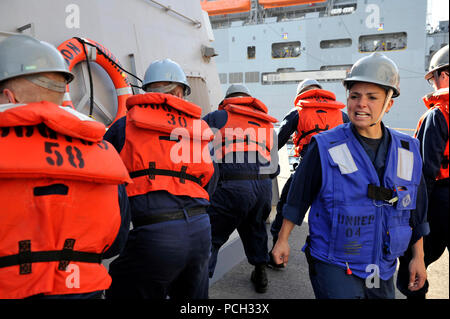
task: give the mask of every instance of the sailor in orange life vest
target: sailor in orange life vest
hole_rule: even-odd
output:
[[[131,180],[119,155],[110,144],[103,140],[105,126],[70,108],[61,106],[66,86],[74,77],[68,70],[64,60],[57,49],[50,44],[25,35],[14,35],[0,42],[0,149],[2,155],[0,161],[0,196],[2,203],[2,212],[0,217],[0,298],[100,298],[104,290],[110,286],[111,280],[106,268],[101,264],[102,258],[110,258],[118,254],[125,243],[130,221],[128,199],[122,184]]]
[[[201,120],[201,108],[183,98],[191,92],[185,73],[177,63],[169,59],[165,59],[152,62],[145,72],[143,88],[147,93],[133,96],[127,99],[128,114],[116,122],[106,133],[105,138],[115,146],[129,171],[134,183],[126,186],[130,202],[133,227],[129,234],[127,245],[123,252],[110,266],[110,271],[113,281],[111,288],[107,291],[106,298],[127,298],[178,299],[182,298],[199,299],[208,299],[208,262],[211,244],[211,227],[206,208],[217,183],[214,172],[214,164],[209,154],[208,143],[213,137],[213,133],[205,122]],[[207,151],[200,158],[194,161],[196,145]],[[177,158],[178,152],[173,151],[179,148],[187,151],[187,158]],[[180,129],[188,136],[181,136],[172,133]]]
[[[348,115],[341,110],[346,106],[343,103],[336,101],[334,93],[322,89],[321,85],[316,80],[310,79],[306,79],[298,84],[296,96],[294,103],[295,107],[287,114],[281,123],[278,132],[278,149],[281,149],[287,142],[292,134],[295,147],[295,156],[301,160],[307,150],[309,142],[314,135],[332,128],[343,123],[349,122]],[[276,209],[277,213],[270,229],[272,236],[274,246],[278,238],[278,235],[281,228],[283,219],[282,209],[286,201],[293,174],[288,179],[283,187]],[[283,268],[284,264],[276,264],[271,253],[270,255],[269,267],[276,268]],[[300,164],[294,163],[294,169]]]
[[[247,87],[243,85],[231,85],[226,92],[225,98],[220,104],[217,110],[206,115],[204,119],[216,132],[213,144],[214,158],[219,167],[220,176],[218,186],[211,200],[211,206],[207,209],[211,220],[212,242],[212,249],[209,267],[209,276],[212,277],[216,266],[219,248],[226,242],[233,231],[237,229],[243,244],[247,259],[255,268],[251,275],[251,279],[257,292],[264,293],[267,289],[268,283],[265,268],[269,260],[267,244],[268,239],[265,222],[271,210],[272,188],[271,179],[277,176],[279,171],[278,166],[277,153],[275,134],[272,123],[276,122],[276,119],[267,114],[267,107],[259,100],[251,96]]]
[[[434,54],[430,61],[429,70],[425,77],[433,87],[435,91],[425,96],[423,100],[428,110],[419,121],[415,134],[420,142],[423,161],[423,172],[428,192],[428,220],[430,228],[430,234],[424,237],[425,266],[427,267],[439,258],[447,247],[449,250],[449,45],[446,45]],[[410,299],[425,299],[428,288],[428,280],[422,289],[416,292],[412,292],[407,289],[408,281],[408,265],[411,258],[411,253],[409,249],[405,255],[400,258],[400,266],[397,278],[397,288]]]
[[[295,172],[283,211],[284,220],[277,242],[272,252],[275,261],[287,263],[290,253],[288,238],[294,226],[301,224],[309,207],[309,235],[303,249],[308,260],[310,278],[316,298],[358,298],[396,298],[393,279],[398,257],[404,253],[410,242],[413,248],[413,257],[409,265],[409,290],[416,290],[422,287],[426,279],[426,271],[423,258],[423,236],[430,232],[426,218],[427,202],[426,186],[422,173],[422,162],[417,139],[385,127],[381,120],[385,112],[389,111],[393,103],[392,97],[400,95],[398,69],[394,62],[377,52],[360,59],[354,64],[344,83],[348,93],[347,110],[350,122],[314,136],[300,165]]]

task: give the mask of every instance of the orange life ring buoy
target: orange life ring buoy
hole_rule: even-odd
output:
[[[118,104],[117,113],[110,126],[118,119],[126,115],[126,102],[127,98],[133,95],[131,87],[126,74],[116,65],[120,65],[118,59],[106,48],[97,42],[89,39],[84,39],[72,38],[67,40],[58,46],[58,49],[63,56],[68,65],[69,71],[72,71],[75,65],[86,60],[85,50],[89,53],[93,46],[97,49],[91,53],[93,54],[88,53],[89,57],[89,61],[93,61],[100,65],[107,73],[113,82],[118,98]],[[66,90],[66,94],[64,99],[63,106],[69,106],[74,107],[69,95],[69,86],[67,85]],[[83,48],[83,44],[80,40],[86,42],[85,48]]]

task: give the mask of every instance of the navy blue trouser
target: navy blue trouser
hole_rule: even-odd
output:
[[[388,280],[379,279],[379,288],[368,288],[366,284],[366,280],[353,275],[348,275],[345,269],[338,266],[326,263],[313,258],[312,257],[313,268],[310,267],[309,275],[316,299],[395,299],[395,289],[393,280],[393,276]],[[314,272],[310,270],[314,268]]]
[[[449,186],[445,186],[443,187],[435,187],[429,199],[428,206],[427,217],[430,229],[430,233],[423,238],[424,259],[426,268],[441,257],[446,248],[449,249]],[[411,248],[408,248],[404,255],[400,257],[400,265],[397,278],[397,288],[405,295],[409,298],[413,298],[424,299],[426,294],[428,291],[429,284],[427,280],[422,289],[412,292],[408,290],[409,276],[409,264],[412,257]]]
[[[283,220],[284,218],[282,212],[283,207],[287,200],[288,193],[289,191],[293,176],[293,174],[290,175],[290,176],[283,187],[279,200],[276,207],[277,212],[274,220],[272,223],[270,230],[272,237],[273,246],[275,246],[275,244],[278,238],[278,235],[281,229]]]
[[[130,231],[126,247],[120,256],[110,264],[110,273],[112,280],[112,285],[106,292],[106,298],[127,298],[166,299],[169,295],[170,299],[207,299],[209,282],[208,275],[208,263],[211,246],[211,234],[210,221],[207,214],[202,214],[194,217],[142,226]]]
[[[248,261],[251,265],[266,264],[269,260],[267,245],[268,237],[265,223],[271,211],[272,183],[270,179],[263,180],[234,180],[220,181],[214,194],[211,200],[211,204],[208,208],[208,212],[211,222],[212,246],[211,255],[209,265],[209,277],[213,276],[217,261],[218,252],[220,248],[228,239],[234,230],[237,229],[243,244]]]

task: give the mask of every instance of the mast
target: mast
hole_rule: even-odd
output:
[[[264,18],[264,10],[259,4],[258,0],[251,0],[251,5],[250,12],[247,24],[257,24],[262,22]]]

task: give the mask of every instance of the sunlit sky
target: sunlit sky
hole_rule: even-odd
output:
[[[449,0],[428,0],[428,11],[431,15],[430,16],[430,22],[432,26],[432,27],[436,27],[438,24],[440,20],[449,20]]]

